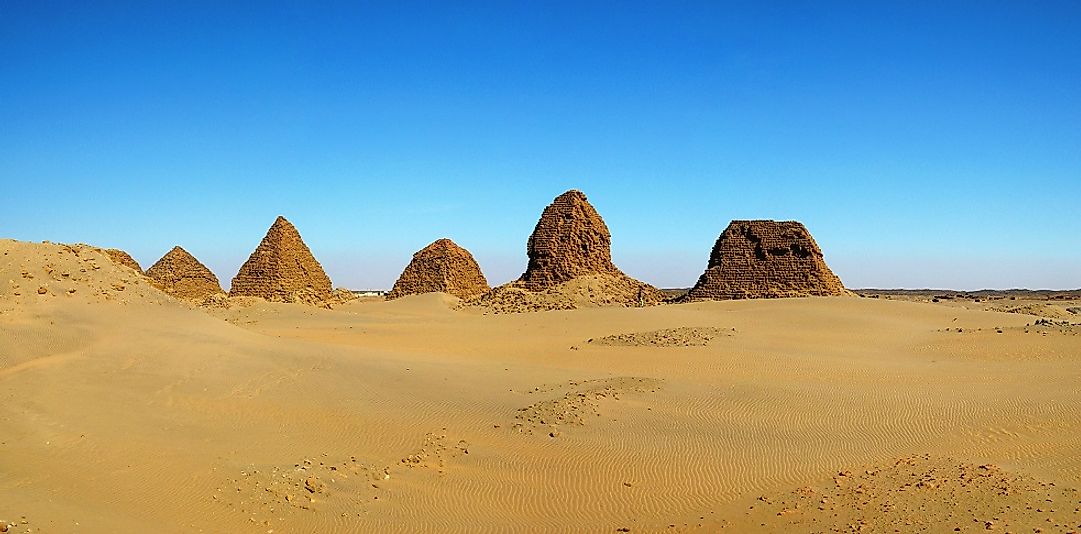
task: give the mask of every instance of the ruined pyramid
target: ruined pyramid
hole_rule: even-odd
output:
[[[188,252],[179,246],[175,246],[152,266],[145,273],[159,289],[177,298],[200,301],[207,297],[223,293],[218,280],[212,272]]]
[[[414,254],[411,261],[385,298],[393,299],[412,294],[443,292],[465,299],[477,296],[489,290],[489,286],[477,263],[469,252],[445,237],[430,244]]]
[[[140,273],[144,273],[138,262],[125,251],[118,249],[102,249],[110,258],[113,262],[131,268]]]
[[[303,302],[313,304],[321,304],[332,298],[331,282],[304,242],[295,227],[283,217],[279,215],[261,242],[232,280],[229,296],[250,296],[278,302]]]
[[[571,190],[558,196],[543,212],[527,244],[528,266],[519,280],[495,289],[481,296],[478,302],[498,312],[568,309],[591,306],[631,306],[655,304],[663,300],[663,295],[656,288],[627,276],[613,264],[611,257],[611,236],[605,223],[581,191]]]
[[[611,237],[607,226],[582,192],[575,190],[570,190],[558,196],[543,212],[527,244],[527,255],[529,259],[526,271],[519,279],[524,288],[535,291],[543,290],[583,275],[596,274],[618,275],[622,274],[613,264],[611,258]]]
[[[826,265],[822,252],[804,225],[795,221],[751,220],[736,220],[731,222],[714,244],[706,270],[682,301],[844,295],[849,294],[838,277]]]

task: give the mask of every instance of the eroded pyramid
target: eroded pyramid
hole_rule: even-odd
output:
[[[131,268],[140,273],[144,272],[136,260],[125,251],[118,249],[103,249],[103,250],[113,262]]]
[[[212,272],[188,252],[179,246],[175,246],[152,266],[145,273],[159,289],[175,297],[188,300],[201,300],[207,297],[223,293],[218,280]]]
[[[283,217],[279,215],[261,242],[233,279],[229,295],[260,297],[269,301],[319,303],[325,302],[332,297],[331,281],[302,239],[295,227]]]
[[[581,275],[600,274],[619,275],[623,274],[611,261],[611,237],[606,224],[581,191],[571,190],[560,195],[545,209],[527,243],[528,264],[525,273],[518,279],[526,289],[538,291],[569,281]]]
[[[706,270],[683,300],[713,300],[845,295],[849,294],[838,277],[826,265],[820,248],[802,223],[794,221],[752,220],[736,220],[731,222],[714,244]]]
[[[635,306],[655,304],[663,300],[663,295],[654,287],[629,277],[614,265],[611,258],[611,237],[606,224],[581,191],[571,190],[558,196],[543,212],[527,244],[528,265],[524,274],[516,281],[494,289],[479,298],[478,303],[498,312],[533,311],[599,306]]]
[[[449,239],[438,239],[414,254],[412,259],[387,295],[386,299],[393,299],[412,294],[443,292],[465,299],[477,296],[489,290],[489,286],[477,263],[469,251],[459,246]]]

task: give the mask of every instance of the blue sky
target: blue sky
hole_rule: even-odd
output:
[[[615,262],[629,274],[663,287],[691,286],[704,268],[713,242],[730,220],[749,217],[803,220],[823,248],[828,262],[849,287],[1081,288],[1081,3],[1075,2],[703,2],[268,3],[0,1],[0,238],[90,243],[129,250],[145,267],[179,243],[213,269],[225,286],[279,213],[292,220],[339,287],[389,287],[415,250],[444,235],[472,251],[493,284],[511,280],[525,268],[525,242],[544,206],[565,189],[583,189],[612,229]]]

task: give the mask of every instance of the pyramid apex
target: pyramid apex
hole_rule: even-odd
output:
[[[565,199],[575,199],[584,201],[588,201],[586,195],[581,191],[577,189],[570,189],[556,197],[556,200]]]
[[[425,248],[459,248],[457,244],[452,240],[448,238],[441,238],[434,241]]]

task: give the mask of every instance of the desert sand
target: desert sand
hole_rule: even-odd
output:
[[[0,240],[0,518],[9,532],[718,532],[1037,532],[1067,532],[1081,528],[1081,336],[1073,301],[1008,302],[1014,314],[978,304],[848,296],[707,302],[641,307],[611,307],[493,315],[441,293],[335,304],[330,309],[241,297],[207,309],[172,298],[97,248]],[[1038,317],[1043,305],[1063,315]]]

